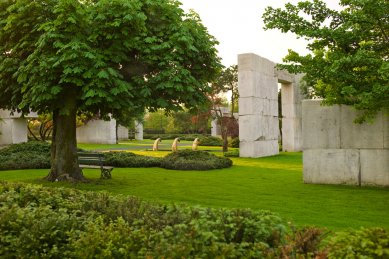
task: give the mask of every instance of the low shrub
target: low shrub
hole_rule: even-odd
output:
[[[162,168],[178,170],[207,170],[214,169],[227,168],[232,166],[232,160],[228,158],[224,157],[219,157],[213,154],[203,151],[179,150],[179,151],[171,153],[167,155],[162,159],[161,164]]]
[[[229,146],[235,148],[239,148],[240,141],[239,138],[232,138],[229,142]]]
[[[205,146],[222,146],[223,142],[224,141],[220,138],[211,136],[205,136],[201,137],[200,138],[200,144],[198,145]]]
[[[224,152],[224,156],[227,157],[239,157],[239,150],[231,150],[233,151]]]
[[[216,209],[160,204],[146,202],[134,197],[113,196],[103,192],[84,192],[67,188],[50,188],[21,184],[13,184],[2,182],[0,186],[0,243],[0,257],[7,258],[155,258],[260,258],[277,248],[284,238],[287,227],[282,219],[268,211],[253,211],[246,209]]]
[[[130,152],[106,152],[108,153],[104,153],[105,163],[105,165],[117,167],[128,167],[126,168],[133,167],[159,167],[161,162],[161,158],[138,155],[135,154]]]
[[[367,229],[363,228],[362,229],[343,232],[338,233],[333,237],[330,240],[328,244],[328,258],[389,258],[389,233],[387,230],[380,228],[371,228]]]
[[[50,168],[50,144],[43,142],[33,141],[29,142],[17,144],[13,144],[7,147],[0,150],[0,170],[25,169],[33,169]]]

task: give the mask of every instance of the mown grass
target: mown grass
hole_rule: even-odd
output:
[[[273,157],[252,159],[248,158],[233,158],[234,166],[226,169],[207,171],[176,171],[159,168],[115,168],[112,173],[114,178],[110,180],[99,180],[100,170],[85,170],[84,175],[93,181],[87,184],[49,183],[39,180],[47,174],[48,170],[34,170],[0,171],[0,180],[17,181],[42,184],[46,186],[63,186],[86,190],[100,191],[104,190],[115,194],[134,195],[145,199],[167,203],[183,203],[211,207],[264,209],[275,212],[298,225],[314,225],[328,228],[332,230],[341,230],[351,228],[379,226],[389,229],[389,188],[358,187],[352,186],[318,185],[304,184],[302,179],[302,153],[283,153]],[[164,156],[167,152],[135,151],[135,153],[146,155]]]

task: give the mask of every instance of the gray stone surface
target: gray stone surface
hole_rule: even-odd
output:
[[[99,120],[91,120],[85,125],[81,127],[77,128],[77,143],[85,143],[108,144],[116,144],[116,122],[113,118],[109,121]]]
[[[362,149],[371,148],[379,148],[379,149],[384,147],[384,119],[381,112],[375,119],[373,123],[369,123],[357,124],[353,122],[356,117],[357,113],[352,107],[344,106],[344,104],[341,108],[341,125],[340,129],[341,139],[341,148],[364,148]]]
[[[136,120],[135,121],[135,139],[138,140],[143,140],[143,134],[144,132],[143,127],[143,123]]]
[[[268,145],[256,143],[249,144],[249,142],[271,141],[278,140],[279,132],[278,109],[278,82],[284,83],[282,90],[283,107],[285,122],[283,119],[283,125],[286,125],[282,137],[286,144],[288,143],[286,147],[288,151],[301,151],[302,147],[302,142],[301,133],[302,129],[301,120],[301,96],[299,86],[300,75],[291,75],[286,71],[276,70],[275,63],[254,54],[249,53],[247,54],[242,54],[238,56],[238,66],[239,110],[240,140],[246,143],[239,148],[244,149],[240,156],[246,156],[257,157],[266,154],[271,155],[278,154],[278,148],[267,148]],[[266,151],[260,150],[263,145]],[[272,149],[273,154],[269,153]]]
[[[27,142],[27,123],[26,119],[22,118],[14,118],[12,119],[8,118],[6,119],[2,119],[2,121],[0,121],[0,145],[6,145]]]
[[[361,184],[364,185],[385,186],[389,186],[389,149],[360,149],[361,173]]]
[[[129,139],[128,128],[125,127],[121,125],[119,125],[117,131],[117,136],[118,140],[127,140]]]
[[[310,149],[308,150],[304,150],[303,157],[303,177],[304,183],[329,184],[336,184],[359,185],[360,159],[359,154],[359,150],[341,149]]]
[[[320,105],[321,100],[304,100],[302,103],[303,112],[302,110],[302,125],[303,147],[304,150],[311,149],[333,149],[340,148],[340,123],[341,125],[340,106],[337,105],[329,107]]]
[[[262,141],[252,141],[248,142],[244,141],[240,142],[240,157],[262,157],[271,156],[277,154],[279,149],[278,144],[278,140],[266,140]],[[255,156],[252,155],[255,154]]]

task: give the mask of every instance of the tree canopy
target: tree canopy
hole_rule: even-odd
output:
[[[265,29],[278,29],[284,32],[291,32],[310,41],[307,47],[311,54],[301,55],[291,49],[284,59],[285,64],[280,66],[293,73],[304,73],[305,84],[310,87],[310,94],[316,97],[323,98],[325,104],[343,104],[352,105],[357,109],[362,111],[356,121],[361,122],[373,118],[378,111],[383,110],[388,112],[389,108],[389,4],[387,0],[340,0],[341,11],[331,10],[321,0],[302,1],[294,5],[287,3],[284,9],[268,7],[263,15]]]
[[[109,113],[115,116],[128,109],[139,115],[145,108],[152,109],[163,108],[169,110],[178,110],[183,105],[194,106],[207,100],[204,94],[210,90],[207,82],[211,81],[221,66],[215,47],[217,40],[209,34],[196,13],[184,13],[177,0],[46,0],[41,1],[21,0],[2,0],[0,4],[0,93],[0,108],[15,109],[26,111],[52,112],[54,121],[53,140],[54,147],[62,140],[68,143],[73,142],[68,148],[53,148],[59,152],[74,153],[72,158],[58,157],[73,168],[57,169],[71,175],[78,164],[69,160],[75,159],[75,113],[86,112],[98,113],[103,116]],[[58,155],[54,152],[53,161],[55,165]]]

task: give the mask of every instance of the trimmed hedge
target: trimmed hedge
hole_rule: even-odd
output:
[[[7,147],[0,150],[0,170],[26,169],[37,169],[50,168],[50,144],[45,142],[37,141],[30,142],[17,144],[13,144]]]
[[[109,153],[104,153],[105,163],[105,165],[128,168],[133,167],[159,167],[161,163],[161,158],[155,157],[151,157],[139,155],[129,152],[107,152]]]
[[[253,211],[246,209],[228,210],[157,204],[143,201],[133,197],[112,196],[101,192],[84,192],[67,188],[44,188],[36,185],[14,184],[2,182],[0,186],[0,252],[1,258],[148,258],[263,258],[282,242],[286,229],[286,223],[277,216],[267,211]]]
[[[223,145],[223,141],[222,139],[218,137],[208,136],[209,137],[205,136],[206,137],[202,136],[204,137],[200,137],[200,146],[221,146]]]
[[[228,158],[224,157],[219,157],[213,154],[203,151],[181,150],[169,154],[165,156],[161,162],[161,166],[162,168],[178,170],[205,170],[216,169],[227,168],[232,166],[232,160]]]

